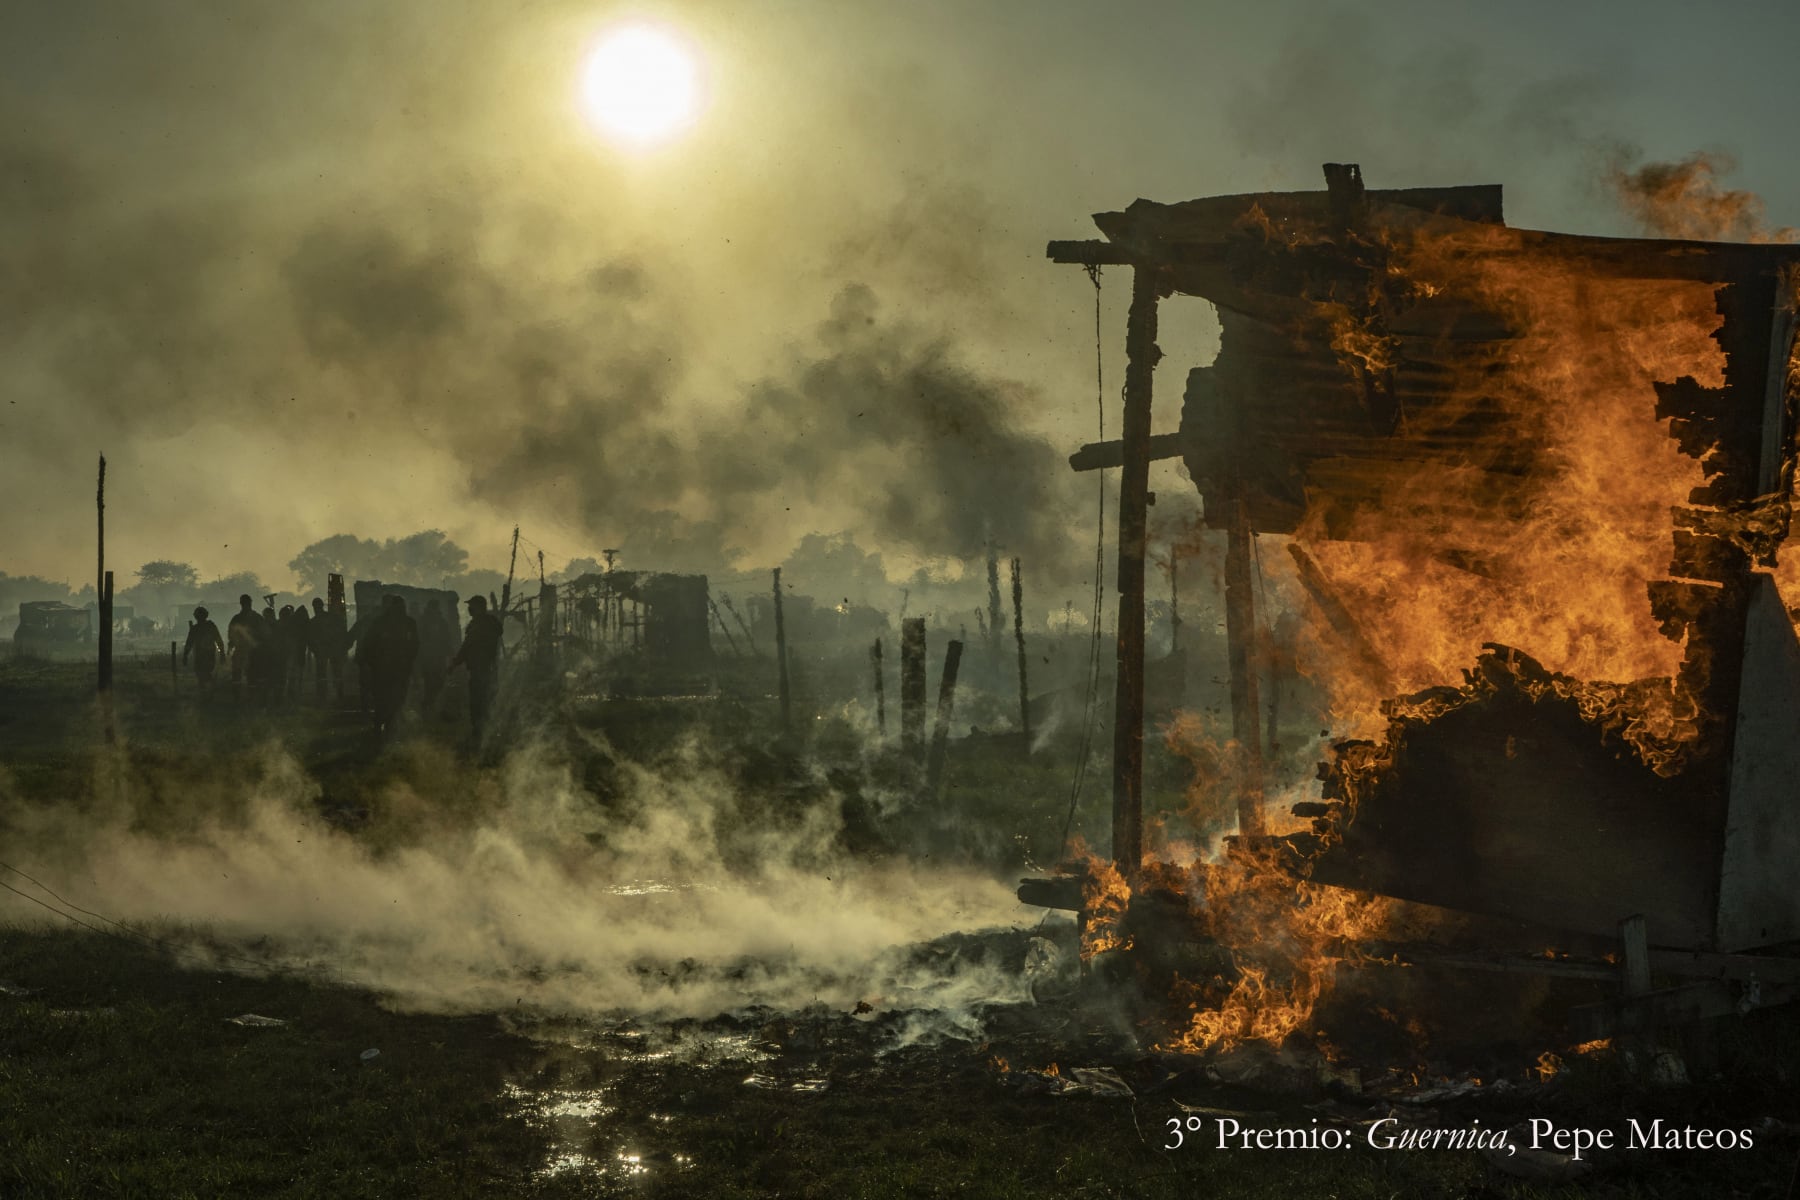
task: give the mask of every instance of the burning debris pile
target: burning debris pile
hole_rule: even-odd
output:
[[[1800,905],[1782,879],[1800,842],[1785,783],[1800,772],[1800,646],[1770,571],[1789,529],[1800,391],[1800,247],[1580,237],[1506,227],[1498,186],[1366,191],[1356,166],[1329,164],[1327,192],[1225,196],[1096,215],[1106,242],[1051,243],[1055,260],[1134,268],[1125,438],[1074,455],[1077,470],[1122,464],[1119,748],[1112,866],[1088,868],[1088,951],[1142,943],[1130,930],[1146,891],[1173,895],[1189,929],[1225,948],[1229,966],[1207,982],[1178,977],[1168,991],[1193,1017],[1170,1046],[1195,1051],[1304,1031],[1336,963],[1394,935],[1395,899],[1609,939],[1631,918],[1654,945],[1708,953],[1746,951],[1800,938]],[[1230,745],[1207,759],[1214,810],[1237,810],[1239,836],[1218,862],[1146,863],[1140,841],[1141,637],[1126,628],[1141,610],[1144,472],[1150,459],[1180,457],[1203,495],[1206,526],[1227,534],[1226,609],[1232,688]],[[1302,828],[1272,834],[1262,808],[1281,768],[1258,690],[1271,662],[1262,591],[1309,615],[1295,655],[1322,695],[1335,736],[1320,795],[1292,806]],[[1222,332],[1217,360],[1188,374],[1178,433],[1149,436],[1157,300],[1178,292],[1215,303]],[[1258,536],[1284,537],[1297,574],[1258,582]],[[1217,748],[1183,726],[1174,742]]]

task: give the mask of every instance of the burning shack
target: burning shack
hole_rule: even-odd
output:
[[[1241,842],[1277,848],[1311,880],[1583,934],[1613,935],[1629,920],[1655,945],[1724,953],[1800,939],[1800,897],[1787,866],[1800,854],[1800,820],[1790,784],[1800,772],[1800,647],[1771,572],[1789,528],[1800,377],[1795,318],[1800,246],[1572,236],[1507,227],[1499,186],[1366,190],[1357,166],[1327,165],[1327,190],[1222,196],[1095,215],[1104,240],[1050,243],[1054,262],[1133,269],[1123,438],[1081,448],[1075,469],[1122,466],[1113,859],[1128,880],[1140,869],[1145,527],[1149,462],[1180,457],[1202,494],[1207,526],[1225,532],[1232,735],[1241,751],[1235,789]],[[1329,693],[1335,741],[1318,798],[1293,807],[1306,824],[1275,833],[1265,806],[1256,537],[1283,535],[1312,626],[1304,667]],[[1221,328],[1218,358],[1185,379],[1178,430],[1151,434],[1159,299],[1176,293],[1214,303]]]

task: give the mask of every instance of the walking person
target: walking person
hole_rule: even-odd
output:
[[[209,618],[208,610],[204,606],[195,608],[182,657],[184,665],[192,654],[198,692],[203,699],[210,699],[214,692],[214,673],[218,660],[225,656],[225,645],[217,626]]]

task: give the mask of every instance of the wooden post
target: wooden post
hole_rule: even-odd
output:
[[[109,711],[113,678],[113,665],[112,654],[113,572],[107,571],[103,574],[102,589],[98,606],[99,636],[98,690]],[[111,741],[110,710],[108,716],[108,740]]]
[[[97,691],[104,694],[110,690],[112,681],[111,662],[111,649],[110,600],[106,593],[108,580],[105,564],[104,529],[104,490],[106,470],[106,460],[102,454],[99,458],[96,499],[97,527],[96,613],[99,627],[96,631],[98,654]]]
[[[927,771],[927,786],[930,795],[934,797],[938,794],[943,772],[957,680],[963,643],[952,639],[947,645],[934,724]]]
[[[885,720],[885,696],[882,663],[882,639],[876,638],[871,649],[871,660],[877,713],[878,735],[884,739],[886,731]]]
[[[1123,466],[1120,483],[1118,573],[1119,607],[1117,637],[1112,851],[1115,865],[1129,877],[1136,874],[1142,859],[1142,784],[1143,772],[1145,568],[1153,374],[1162,353],[1156,343],[1160,280],[1153,268],[1135,267],[1126,341],[1127,357],[1123,427]]]
[[[1243,756],[1244,770],[1239,789],[1238,810],[1240,836],[1262,833],[1263,763],[1260,723],[1259,679],[1260,657],[1255,650],[1257,640],[1251,535],[1246,506],[1240,496],[1231,500],[1225,569],[1227,638],[1233,734]]]
[[[1020,710],[1020,726],[1023,738],[1023,754],[1028,758],[1031,750],[1031,731],[1029,711],[1029,697],[1027,677],[1027,662],[1022,605],[1022,585],[1021,560],[1015,556],[1010,563],[1013,619],[1017,657],[1017,668]]]
[[[925,618],[907,618],[902,620],[901,661],[901,735],[903,751],[915,759],[922,755],[924,748],[924,710],[926,687],[926,659]]]
[[[790,683],[785,632],[780,568],[775,568],[773,574],[774,611],[780,714],[783,731],[791,730],[791,706]]]

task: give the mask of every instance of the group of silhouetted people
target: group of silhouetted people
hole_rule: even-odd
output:
[[[316,698],[323,703],[331,692],[341,702],[345,697],[345,668],[352,647],[357,661],[360,702],[382,736],[391,732],[403,708],[417,667],[421,676],[427,712],[434,704],[449,671],[460,664],[469,670],[471,727],[479,741],[497,689],[503,627],[480,595],[468,599],[469,621],[457,652],[446,661],[441,651],[456,640],[455,621],[430,605],[426,614],[431,651],[422,662],[420,629],[400,595],[384,595],[379,612],[346,629],[343,609],[332,610],[315,597],[310,615],[304,605],[286,606],[277,613],[271,602],[258,614],[249,595],[240,596],[240,611],[231,618],[223,637],[204,606],[195,609],[182,661],[192,661],[201,695],[210,698],[216,690],[214,675],[220,658],[229,657],[233,695],[242,703],[272,706],[299,700],[308,666],[312,668]]]

